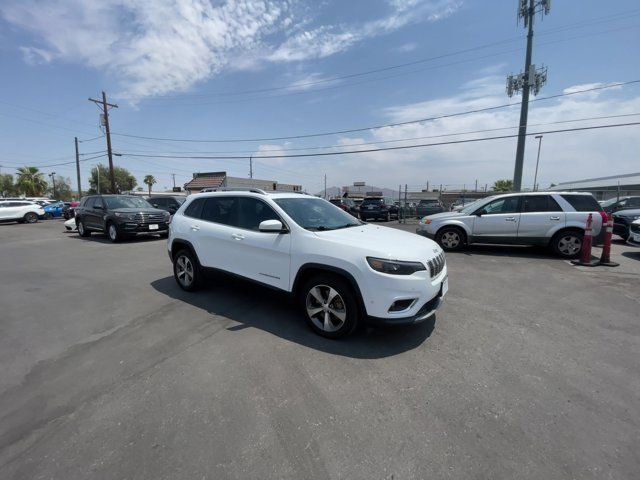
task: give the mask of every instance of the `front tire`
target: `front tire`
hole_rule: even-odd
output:
[[[299,299],[307,322],[313,331],[323,337],[334,339],[346,336],[354,331],[358,323],[359,312],[355,294],[350,285],[340,277],[328,274],[321,274],[313,277],[305,283],[301,291]]]
[[[446,227],[438,231],[436,238],[437,243],[446,251],[452,251],[461,250],[465,246],[466,236],[461,229],[454,227]]]
[[[196,257],[188,250],[181,250],[175,255],[173,263],[174,265],[174,277],[176,281],[181,289],[189,292],[197,290],[201,286],[202,280],[202,274]]]
[[[107,235],[109,239],[112,243],[116,243],[122,240],[122,236],[116,224],[112,222],[111,222],[107,224]]]
[[[78,222],[77,220],[77,227],[78,233],[80,237],[89,237],[91,234],[91,232],[87,230],[83,221],[79,220]]]
[[[551,242],[551,246],[554,252],[559,256],[566,259],[571,259],[579,256],[582,248],[583,233],[572,230],[568,230],[557,233],[553,238]]]
[[[29,212],[25,214],[23,218],[25,223],[27,223],[32,224],[37,222],[38,220],[38,216],[36,213],[32,212]]]

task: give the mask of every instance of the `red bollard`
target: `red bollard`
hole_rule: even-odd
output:
[[[604,242],[600,261],[600,265],[614,267],[619,266],[619,263],[611,262],[610,257],[610,253],[612,240],[613,222],[612,216],[610,213],[607,218],[606,228],[604,238]]]
[[[593,217],[591,213],[590,213],[587,219],[585,231],[582,242],[581,256],[580,260],[572,260],[573,265],[590,266],[595,266],[599,264],[598,260],[593,261],[591,260],[592,238],[592,231]]]

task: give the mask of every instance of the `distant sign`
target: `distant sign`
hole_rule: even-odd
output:
[[[173,187],[172,191],[175,192],[181,192],[181,187]]]
[[[353,186],[358,187],[362,187],[366,185],[366,182],[355,182],[354,181]]]

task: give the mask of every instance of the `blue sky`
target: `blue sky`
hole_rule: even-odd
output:
[[[145,174],[154,174],[160,189],[171,186],[171,172],[181,185],[196,171],[225,170],[235,176],[248,176],[247,159],[218,160],[136,157],[130,154],[161,155],[237,155],[254,155],[254,177],[301,184],[314,193],[321,190],[325,172],[330,186],[350,185],[354,180],[392,188],[405,183],[412,189],[444,183],[450,189],[512,177],[516,140],[511,139],[365,154],[306,158],[259,159],[260,155],[361,149],[361,143],[388,142],[376,146],[404,145],[514,133],[514,129],[480,134],[460,133],[518,125],[519,106],[428,122],[312,138],[250,142],[206,143],[161,141],[127,137],[118,134],[165,138],[222,140],[294,136],[395,123],[510,103],[504,91],[506,74],[520,72],[524,62],[525,30],[516,20],[516,0],[469,1],[445,0],[257,1],[153,0],[49,0],[4,0],[0,8],[0,162],[3,174],[23,165],[45,165],[74,160],[73,136],[87,140],[100,135],[97,106],[87,101],[104,90],[119,109],[111,111],[114,150],[123,154],[115,163],[131,170],[140,181]],[[548,66],[549,78],[539,97],[640,78],[637,46],[640,42],[640,7],[632,0],[610,2],[554,0],[550,16],[535,21],[534,63]],[[544,136],[539,177],[540,184],[639,171],[640,126]],[[640,85],[631,85],[532,103],[529,131],[639,121],[640,115],[549,125],[554,122],[640,113]],[[537,144],[531,140],[527,144],[523,185],[532,186]],[[104,138],[81,143],[84,159],[106,149]],[[42,168],[69,177],[75,186],[74,164]],[[84,184],[91,165],[105,158],[82,162]],[[413,62],[418,63],[369,74],[360,73]],[[403,141],[403,139],[442,136],[446,137]]]

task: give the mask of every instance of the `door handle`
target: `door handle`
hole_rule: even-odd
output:
[[[560,217],[558,216],[553,216],[549,218],[551,219],[549,220],[559,221],[560,219]]]
[[[234,234],[236,233],[232,234],[232,238],[236,240],[242,240],[246,237],[244,235],[240,234]]]
[[[515,217],[507,217],[506,219],[505,217],[505,221],[509,221],[514,222],[516,221]]]
[[[199,231],[200,229],[200,227],[196,225],[191,225],[190,227],[192,231]]]

